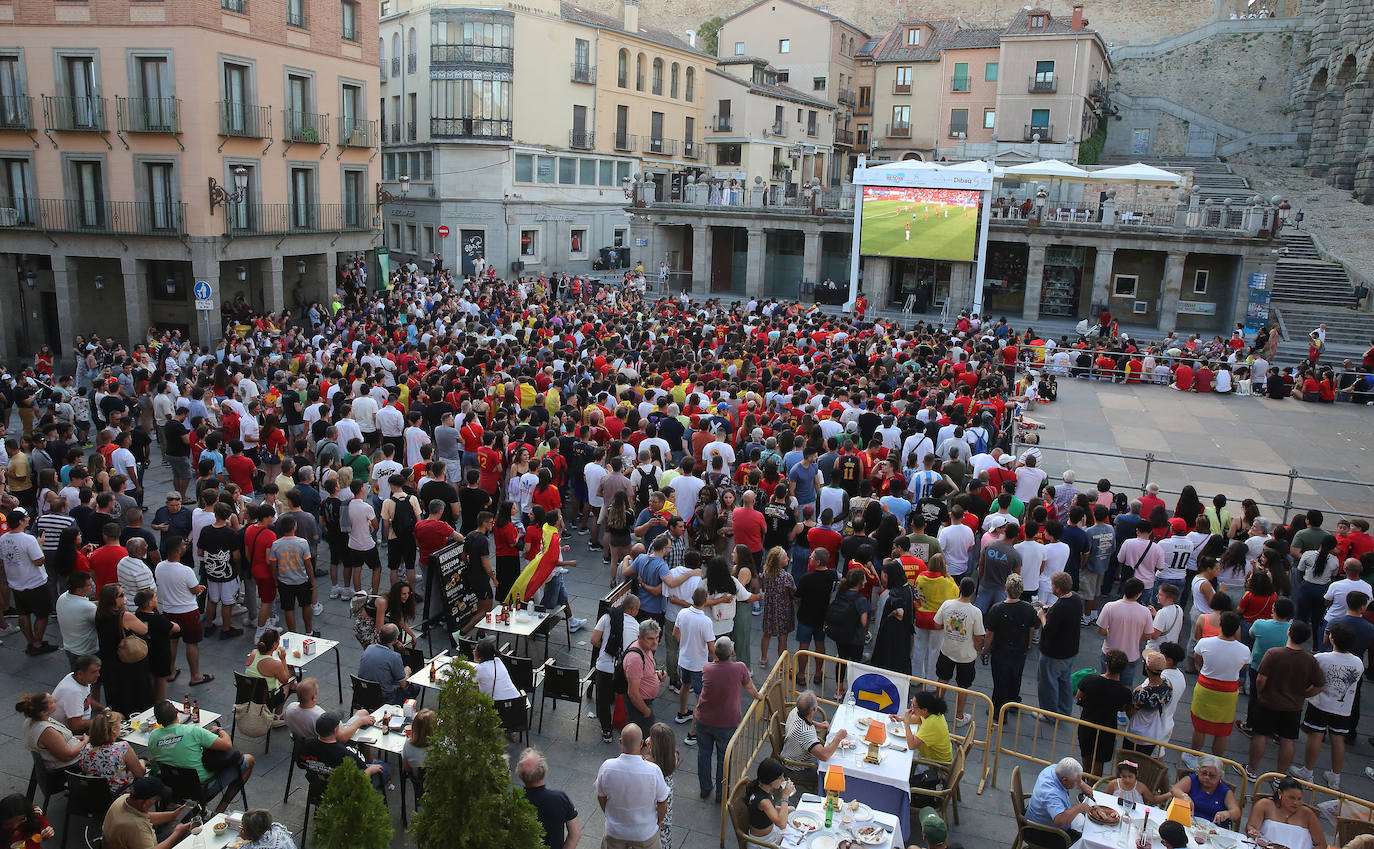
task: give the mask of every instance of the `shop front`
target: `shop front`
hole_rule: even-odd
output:
[[[949,296],[952,262],[924,259],[903,259],[893,258],[891,262],[892,284],[889,289],[891,306],[901,309],[905,306],[909,297],[915,296],[913,311],[917,313],[932,312],[936,304],[942,304]]]

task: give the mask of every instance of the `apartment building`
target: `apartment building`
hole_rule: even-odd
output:
[[[152,327],[178,330],[207,345],[220,335],[219,304],[242,296],[257,309],[278,311],[331,295],[339,266],[374,247],[373,165],[377,144],[376,121],[369,118],[377,23],[356,0],[157,0],[0,0],[0,221],[0,292],[9,306],[0,322],[0,351],[6,359],[46,344],[67,353],[74,335],[94,333],[138,344]],[[197,311],[193,295],[199,281],[210,285],[210,310]]]
[[[380,6],[379,54],[384,131],[382,159],[384,239],[394,257],[425,262],[438,252],[447,266],[469,271],[480,255],[507,274],[589,270],[602,259],[602,248],[629,248],[629,217],[624,208],[629,182],[638,175],[648,176],[666,198],[681,190],[683,169],[703,166],[705,70],[714,60],[676,36],[640,22],[638,0],[627,0],[619,19],[555,0],[526,0],[519,5],[493,2],[455,3],[389,0]],[[441,226],[450,228],[447,239],[437,236]]]
[[[761,0],[726,18],[719,32],[719,54],[725,62],[751,56],[761,59],[777,71],[778,81],[812,97],[835,104],[834,154],[825,179],[829,185],[838,185],[850,175],[856,163],[855,147],[856,113],[861,75],[866,81],[871,74],[860,70],[857,58],[859,47],[869,39],[868,34],[854,24],[828,12],[791,0]]]
[[[859,49],[860,62],[873,68],[874,125],[869,148],[876,160],[1005,157],[1028,159],[1052,157],[1076,162],[1079,143],[1096,130],[1104,110],[1111,67],[1102,38],[1087,26],[1082,6],[1075,6],[1070,17],[1056,17],[1044,9],[1022,8],[1005,28],[975,27],[961,20],[903,20],[882,38]]]

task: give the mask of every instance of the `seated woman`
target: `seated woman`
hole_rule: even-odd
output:
[[[912,706],[902,718],[905,732],[905,740],[917,759],[949,765],[953,758],[953,750],[947,721],[945,717],[948,707],[945,700],[932,691],[922,691],[916,696]],[[913,786],[936,787],[942,779],[937,770],[928,765],[914,764],[911,782]]]
[[[1310,849],[1323,847],[1327,845],[1319,815],[1303,803],[1303,787],[1296,779],[1285,777],[1276,781],[1273,796],[1257,800],[1246,824],[1246,834],[1251,840],[1259,838],[1294,849]]]
[[[789,779],[785,779],[782,764],[771,758],[766,758],[759,765],[755,779],[747,786],[746,807],[750,835],[771,843],[780,843],[783,831],[787,826],[789,816],[794,809],[787,801],[795,788]],[[782,801],[775,801],[773,795],[782,791]]]
[[[1183,777],[1170,789],[1174,798],[1189,799],[1192,803],[1194,817],[1229,827],[1238,826],[1242,812],[1233,789],[1221,781],[1222,762],[1214,756],[1199,756],[1195,772]]]
[[[113,798],[125,792],[135,779],[145,776],[146,768],[130,745],[123,740],[122,725],[124,717],[116,711],[107,710],[94,716],[91,722],[89,739],[78,760],[80,771],[86,775],[106,778]]]
[[[274,822],[270,813],[262,809],[248,810],[243,814],[239,831],[241,838],[246,842],[242,844],[241,849],[297,849],[289,832],[280,824]]]
[[[264,630],[255,647],[250,653],[245,664],[245,673],[248,677],[266,679],[268,688],[267,705],[279,715],[285,703],[287,694],[295,689],[295,683],[287,663],[285,648],[280,645],[279,633],[273,628]]]
[[[1137,804],[1154,804],[1165,795],[1157,794],[1138,780],[1138,763],[1127,759],[1122,759],[1117,764],[1116,776],[1106,784],[1103,790],[1119,799]]]
[[[21,793],[14,793],[0,799],[0,839],[5,840],[3,845],[16,849],[39,849],[42,843],[54,837],[54,830],[39,807],[30,805],[30,801]]]
[[[36,693],[21,696],[15,709],[25,717],[22,734],[26,748],[40,755],[46,769],[51,771],[68,767],[77,761],[85,745],[85,736],[74,737],[66,725],[51,719],[57,703],[50,693]]]
[[[401,631],[403,642],[414,646],[418,639],[408,622],[416,617],[416,598],[410,584],[402,579],[392,583],[387,594],[370,596],[359,609],[355,623],[355,635],[364,648],[376,641],[376,636],[387,623],[395,624]]]

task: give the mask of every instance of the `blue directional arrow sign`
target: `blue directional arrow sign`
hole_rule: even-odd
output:
[[[896,684],[890,677],[877,673],[865,673],[854,678],[850,686],[858,706],[884,713],[894,714],[900,711],[903,700]]]

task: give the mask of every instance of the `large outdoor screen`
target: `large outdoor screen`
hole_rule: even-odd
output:
[[[866,255],[972,262],[976,254],[980,192],[950,189],[864,186],[859,253]]]

